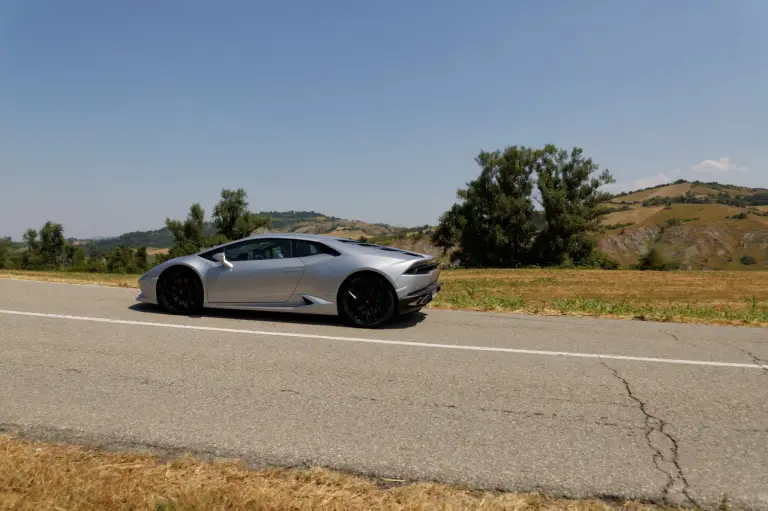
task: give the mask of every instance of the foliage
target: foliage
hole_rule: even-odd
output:
[[[222,189],[219,202],[215,205],[212,216],[212,222],[218,233],[228,240],[236,240],[249,236],[252,232],[261,227],[267,227],[270,223],[270,218],[258,215],[248,210],[247,194],[243,188],[235,190]]]
[[[11,255],[13,251],[13,246],[10,238],[2,238],[0,241],[0,269],[12,267],[11,260]]]
[[[269,217],[263,217],[250,212],[248,208],[247,194],[243,188],[235,190],[222,189],[221,194],[221,199],[214,207],[211,223],[215,229],[215,233],[206,236],[205,210],[197,203],[192,205],[185,221],[166,219],[166,226],[174,237],[174,242],[169,251],[168,257],[172,258],[196,253],[205,248],[236,240],[249,236],[255,229],[269,225],[270,221]]]
[[[169,252],[170,257],[173,258],[198,252],[204,247],[205,240],[204,231],[204,211],[198,202],[191,206],[187,217],[185,221],[172,220],[166,217],[166,226],[174,236],[174,243]]]
[[[642,207],[650,207],[662,205],[669,206],[672,204],[719,204],[742,208],[753,206],[768,205],[768,192],[745,196],[739,195],[732,195],[727,192],[723,191],[716,194],[709,194],[701,196],[696,196],[690,191],[685,194],[669,197],[653,197],[642,201]]]
[[[479,177],[457,192],[457,197],[463,202],[454,204],[441,218],[432,240],[436,245],[445,249],[458,246],[454,259],[469,267],[519,267],[528,263],[536,233],[533,217],[534,208],[532,194],[534,186],[532,176],[536,164],[540,156],[538,151],[524,147],[510,146],[503,151],[489,152],[481,151],[475,160],[482,170]]]
[[[757,260],[752,256],[748,255],[745,255],[740,258],[740,263],[744,265],[753,265],[757,264]]]
[[[652,247],[646,254],[642,256],[637,264],[632,268],[640,270],[663,271],[673,269],[675,263],[670,263],[666,262],[658,248]]]
[[[569,153],[550,144],[541,149],[511,146],[502,151],[480,152],[475,160],[481,171],[479,177],[457,192],[458,202],[442,215],[432,238],[434,243],[445,250],[457,247],[452,259],[467,267],[520,267],[535,264],[544,265],[587,264],[596,248],[589,234],[600,229],[600,216],[609,211],[603,203],[611,196],[599,190],[604,185],[614,181],[608,170],[593,176],[600,167],[589,158],[584,158],[581,148],[575,148]],[[544,213],[536,212],[534,202],[540,206]]]
[[[620,223],[604,225],[603,228],[607,230],[611,230],[622,229],[634,225],[634,222],[627,222],[625,223]]]

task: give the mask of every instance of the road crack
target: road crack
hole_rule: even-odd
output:
[[[670,498],[673,491],[679,492],[687,502],[683,503],[697,508],[701,508],[689,491],[690,487],[679,462],[679,442],[667,431],[668,425],[664,420],[653,415],[648,411],[647,406],[633,391],[628,381],[619,374],[617,370],[608,365],[601,359],[601,364],[611,371],[614,376],[623,384],[629,398],[637,404],[645,419],[645,439],[653,454],[652,458],[655,468],[666,476],[667,482],[661,491],[666,504],[674,504]]]
[[[701,349],[701,347],[695,344],[681,339],[675,334],[671,332],[667,331],[661,331],[665,334],[671,337],[677,341],[688,345],[692,347],[697,349]]]
[[[768,360],[759,357],[752,352],[741,348],[733,344],[729,343],[724,343],[725,345],[737,350],[743,353],[751,358],[754,364],[761,368],[768,375]]]
[[[761,367],[763,371],[767,374],[768,374],[768,360],[767,360],[760,358],[756,355],[751,352],[742,350],[743,352],[752,358],[754,363],[760,367]]]

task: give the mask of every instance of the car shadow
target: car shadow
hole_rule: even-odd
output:
[[[337,316],[261,311],[226,310],[222,309],[205,309],[204,313],[197,315],[189,315],[185,317],[194,318],[208,317],[254,321],[275,322],[289,324],[322,325],[347,327],[351,330],[361,330],[345,323]],[[397,318],[375,329],[381,330],[411,328],[422,322],[426,317],[425,313],[420,311]],[[155,305],[139,303],[127,307],[133,312],[166,316],[173,316]]]

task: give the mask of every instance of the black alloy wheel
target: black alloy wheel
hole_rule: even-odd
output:
[[[390,320],[395,314],[395,299],[394,294],[390,286],[382,277],[371,274],[362,274],[353,277],[343,285],[340,295],[341,314],[350,322],[359,327],[370,328],[378,326]]]
[[[171,268],[163,273],[158,284],[158,302],[163,309],[170,313],[186,315],[193,314],[199,314],[203,308],[203,291],[200,279],[192,270],[184,268]]]

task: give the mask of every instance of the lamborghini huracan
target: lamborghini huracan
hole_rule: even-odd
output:
[[[196,254],[177,257],[154,267],[139,278],[140,293],[137,301],[157,305],[169,313],[186,315],[199,314],[206,308],[271,311],[335,315],[358,327],[378,327],[397,316],[417,312],[434,299],[441,288],[437,260],[431,256],[355,240],[329,236],[288,233],[256,235],[207,249]]]

